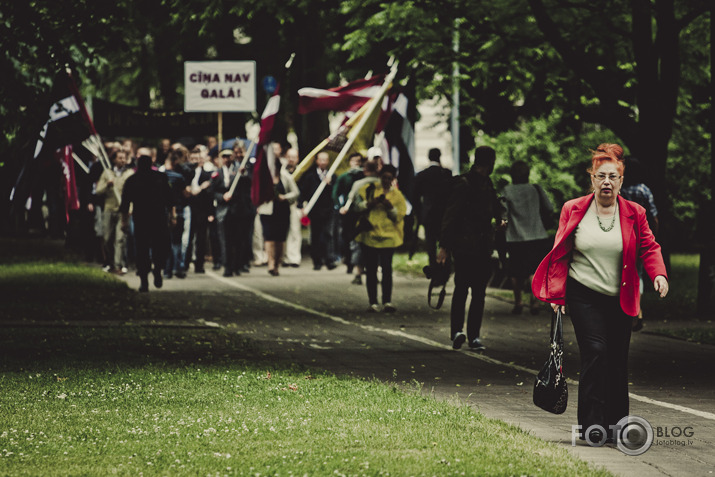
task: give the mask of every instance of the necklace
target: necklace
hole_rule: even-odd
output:
[[[608,227],[604,227],[602,223],[598,214],[598,206],[596,203],[597,217],[599,227],[603,232],[607,232],[611,231],[614,227],[615,223],[615,219],[617,214],[617,204],[613,214],[611,222],[609,226]]]

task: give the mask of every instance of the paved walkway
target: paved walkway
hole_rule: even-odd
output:
[[[646,333],[655,324],[647,323],[644,332],[634,334],[630,354],[631,388],[631,414],[647,419],[654,429],[655,443],[641,456],[628,456],[611,445],[595,448],[579,443],[572,447],[571,425],[575,424],[578,369],[578,350],[568,319],[565,328],[566,352],[565,371],[571,380],[569,409],[559,417],[537,409],[530,400],[535,373],[546,358],[550,320],[549,314],[515,316],[510,313],[511,303],[490,294],[487,299],[483,330],[486,352],[452,351],[449,340],[449,296],[442,311],[430,310],[426,303],[427,280],[396,276],[394,296],[398,310],[396,314],[368,313],[365,288],[351,284],[343,266],[333,271],[314,271],[305,263],[298,269],[281,269],[281,277],[269,277],[265,268],[256,268],[240,277],[225,278],[210,272],[166,281],[163,289],[144,295],[147,300],[169,301],[200,318],[215,323],[255,341],[277,358],[339,373],[400,383],[441,399],[462,401],[489,417],[509,422],[543,439],[557,443],[579,457],[607,469],[617,475],[645,475],[668,476],[715,475],[715,346],[697,344]],[[132,274],[124,277],[133,288],[138,287],[138,279]]]

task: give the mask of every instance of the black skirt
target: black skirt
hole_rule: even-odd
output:
[[[279,201],[274,198],[273,205],[273,215],[267,215],[261,214],[260,217],[263,233],[264,241],[269,241],[282,242],[286,241],[290,223],[290,204],[286,201]],[[275,196],[286,193],[281,182],[276,185]]]

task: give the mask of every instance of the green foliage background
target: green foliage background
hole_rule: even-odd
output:
[[[326,87],[385,70],[390,55],[399,60],[398,82],[409,87],[417,100],[439,97],[451,102],[455,63],[459,70],[462,163],[476,144],[490,143],[499,150],[498,179],[503,179],[509,161],[522,159],[533,165],[532,181],[542,184],[556,204],[588,190],[585,173],[589,150],[602,142],[619,142],[650,167],[654,191],[674,248],[683,249],[699,244],[696,214],[711,196],[711,67],[710,63],[712,7],[708,0],[611,0],[597,7],[591,0],[576,0],[566,3],[553,0],[474,0],[385,2],[381,0],[281,0],[119,0],[110,3],[81,0],[33,0],[0,3],[0,60],[4,77],[0,84],[0,193],[0,210],[5,208],[11,181],[30,152],[45,118],[53,77],[68,65],[76,72],[83,94],[144,108],[180,109],[183,103],[182,62],[189,60],[253,59],[257,62],[258,76],[273,75],[280,79],[285,98],[279,122],[298,134],[300,150],[310,149],[327,135],[327,115],[315,114],[304,117],[297,114],[297,89],[303,86]],[[295,52],[294,66],[287,72],[284,62]],[[259,95],[258,111],[266,99]]]

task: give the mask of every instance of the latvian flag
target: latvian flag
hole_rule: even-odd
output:
[[[299,106],[298,110],[299,114],[305,114],[315,111],[358,111],[365,103],[376,95],[382,86],[385,76],[383,75],[377,75],[366,79],[357,80],[343,86],[329,89],[321,89],[306,87],[298,90],[299,96]]]
[[[251,190],[251,199],[256,206],[273,200],[273,188],[272,171],[275,165],[270,163],[275,160],[271,148],[267,147],[271,137],[271,134],[280,105],[279,87],[277,87],[275,92],[268,101],[264,110],[261,116],[261,125],[257,147],[257,153],[256,162],[254,166]]]

